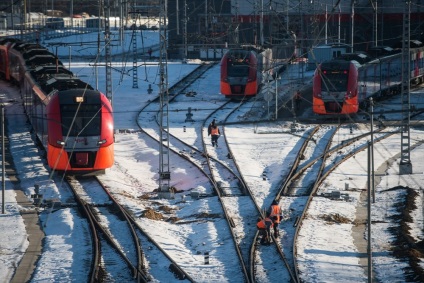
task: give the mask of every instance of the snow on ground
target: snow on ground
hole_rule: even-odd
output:
[[[335,201],[319,197],[313,200],[307,218],[301,230],[298,245],[298,260],[302,280],[306,282],[357,282],[366,281],[366,255],[357,245],[358,241],[353,236],[359,211],[364,204],[363,194],[367,183],[367,154],[365,150],[338,168],[321,187],[321,191],[342,190],[348,186],[353,202]],[[424,169],[421,163],[424,147],[420,145],[412,150],[413,175],[398,175],[399,164],[400,138],[398,134],[375,146],[375,169],[385,165],[376,188],[376,202],[372,204],[372,240],[374,276],[380,282],[406,281],[403,268],[408,265],[393,256],[391,227],[395,225],[392,216],[398,213],[393,208],[398,200],[406,194],[404,190],[389,190],[397,186],[409,186],[418,194],[410,223],[411,236],[418,241],[423,241],[423,195]],[[196,273],[197,282],[232,282],[240,277],[234,255],[234,251],[227,227],[219,217],[215,222],[175,225],[167,223],[159,225],[152,220],[141,218],[141,224],[149,229],[151,234],[160,236],[162,244],[174,250],[188,270]],[[287,133],[280,123],[229,126],[225,131],[232,148],[236,149],[235,158],[242,166],[242,171],[265,204],[270,203],[267,193],[281,177],[283,167],[290,162],[290,155],[297,150],[299,138]],[[84,222],[77,221],[79,217],[67,208],[50,214],[40,213],[46,236],[43,253],[32,281],[81,281],[86,275],[81,263],[85,261],[89,252],[84,236],[86,229]],[[124,206],[130,207],[135,215],[143,213],[146,204],[140,206],[139,196],[150,193],[157,187],[158,151],[153,143],[140,139],[141,134],[128,131],[116,134],[116,165],[101,178],[117,190],[114,194],[127,202]],[[10,145],[23,189],[28,196],[34,193],[34,184],[40,184],[46,198],[58,198],[65,202],[70,196],[64,188],[60,190],[49,182],[50,176],[34,145],[22,115],[18,114],[16,119],[8,119]],[[2,240],[0,244],[0,282],[8,282],[28,244],[22,219],[19,214],[21,208],[16,205],[12,183],[6,178],[5,202],[6,213],[0,215],[0,228],[2,232]],[[145,67],[147,80],[140,77],[138,89],[132,89],[132,76],[125,76],[121,82],[119,76],[113,75],[115,123],[117,129],[135,129],[134,118],[141,107],[152,95],[146,94],[149,83],[157,93],[157,66],[151,65]],[[189,218],[201,212],[214,213],[220,209],[215,198],[197,199],[186,198],[184,204],[179,206],[176,216]],[[186,163],[180,161],[172,165],[174,184],[187,191],[202,187],[202,178],[192,178],[191,169],[186,167]],[[168,65],[169,82],[174,82],[194,68],[196,64],[175,64]],[[87,64],[79,63],[72,66],[73,71],[94,85],[93,68]],[[339,214],[348,220],[344,223],[332,223],[323,219],[323,215]],[[424,132],[414,128],[411,132],[411,145],[424,140]],[[206,79],[215,93],[219,73],[211,73]],[[284,198],[281,203],[283,210],[287,210],[292,205],[296,205],[291,198]],[[7,108],[6,114],[11,115],[19,111],[19,102]],[[211,255],[211,265],[204,265],[202,254],[207,250]],[[353,137],[348,130],[337,135],[342,140]],[[175,279],[156,276],[158,282],[170,282]],[[168,200],[171,207],[182,200]],[[105,86],[104,75],[99,80],[99,86]],[[204,104],[200,101],[192,106],[201,108]],[[387,164],[386,159],[394,157],[392,163]],[[267,178],[264,182],[262,175],[265,171]],[[367,236],[364,228],[361,236]],[[187,136],[195,131],[186,131]],[[55,184],[61,185],[60,178]],[[275,283],[279,278],[271,278]]]
[[[23,211],[17,204],[15,200],[15,196],[12,183],[8,180],[6,180],[4,199],[5,207],[5,214],[0,214],[0,227],[2,231],[2,239],[0,245],[0,274],[2,274],[0,277],[1,282],[8,282],[13,275],[17,266],[28,246],[28,243],[25,231],[25,226],[21,214]]]

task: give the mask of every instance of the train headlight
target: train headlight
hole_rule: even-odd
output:
[[[106,139],[104,139],[99,141],[96,143],[99,145],[105,144],[106,143]]]
[[[66,145],[65,144],[65,142],[64,141],[58,140],[57,143],[58,144],[62,146]]]
[[[84,97],[82,96],[76,96],[75,98],[74,96],[74,101],[77,103],[83,103],[84,101]]]

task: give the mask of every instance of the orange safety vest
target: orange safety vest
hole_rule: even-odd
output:
[[[264,221],[263,219],[257,223],[257,228],[260,229],[266,229],[265,219]]]
[[[219,135],[219,131],[218,127],[214,128],[213,126],[211,130],[211,135]]]
[[[257,223],[257,228],[260,229],[267,229],[267,225],[266,223],[268,222],[270,226],[271,229],[273,227],[273,223],[271,219],[267,217],[268,218],[263,219]]]
[[[279,223],[280,221],[281,210],[279,206],[277,205],[271,205],[271,209],[270,214],[271,218],[276,217],[275,220],[276,223]]]

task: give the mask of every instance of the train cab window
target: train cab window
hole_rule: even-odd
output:
[[[244,65],[236,64],[232,64],[228,66],[228,76],[233,77],[247,77],[249,74],[249,65],[242,64]]]
[[[333,92],[337,92],[346,91],[347,87],[348,79],[348,73],[338,72],[334,73],[328,72],[329,73],[324,73],[321,75],[322,83],[322,89],[328,91]]]
[[[87,105],[81,104],[80,108],[77,111],[78,105],[62,105],[61,109],[62,117],[62,130],[64,134],[69,132],[69,136],[96,136],[100,135],[101,111],[100,105],[88,104]]]

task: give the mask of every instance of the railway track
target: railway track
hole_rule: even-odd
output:
[[[75,177],[67,176],[66,180],[87,220],[89,222],[93,245],[93,255],[92,266],[90,274],[90,282],[106,281],[148,282],[150,279],[145,271],[142,250],[140,243],[133,226],[124,210],[110,195],[101,183],[95,177],[81,179]]]
[[[226,159],[222,153],[223,149],[220,146],[220,157],[209,153],[209,146],[206,145],[204,134],[206,127],[206,122],[218,112],[227,113],[223,121],[224,124],[228,117],[240,107],[228,107],[229,103],[225,103],[218,107],[213,111],[203,121],[201,133],[201,143],[197,140],[193,147],[193,142],[185,142],[170,133],[170,150],[195,164],[198,169],[203,172],[204,176],[210,181],[223,206],[224,214],[230,227],[234,230],[232,234],[236,244],[237,253],[241,259],[242,267],[246,280],[250,282],[257,281],[255,273],[258,269],[263,268],[264,264],[259,263],[254,259],[258,249],[256,244],[257,238],[256,220],[259,215],[264,216],[263,210],[256,202],[254,197],[245,182],[236,163],[233,159],[231,150],[228,146],[224,147],[229,150]],[[146,127],[149,136],[158,141],[160,134],[152,128],[159,128],[158,117],[154,119],[147,117],[152,111],[149,107],[145,107],[143,111],[147,115],[143,117],[142,121],[151,123],[155,121],[156,125]],[[295,282],[294,273],[292,272],[280,245],[274,241],[275,245],[272,251],[282,259],[282,265],[286,265],[288,275],[285,280]],[[231,203],[237,203],[244,208],[249,207],[253,209],[243,209],[249,212],[240,213],[240,210],[232,210],[228,213],[228,208],[231,208]],[[222,165],[225,161],[225,171],[230,172],[229,174],[223,173]],[[227,180],[231,178],[237,182],[236,186]],[[171,101],[178,101],[178,96],[173,96]],[[238,227],[243,227],[242,232],[238,231]],[[269,258],[277,258],[274,256],[269,256]],[[206,156],[206,163],[203,160]],[[236,197],[237,201],[233,202]],[[235,177],[227,177],[230,175]]]
[[[153,277],[148,271],[152,271],[153,266],[150,266],[146,259],[155,260],[161,260],[161,264],[168,267],[167,272],[171,273],[180,280],[191,282],[195,281],[186,273],[178,265],[143,228],[137,221],[132,213],[120,204],[116,200],[98,177],[93,177],[81,179],[67,176],[67,181],[75,195],[79,204],[87,218],[91,227],[93,246],[93,253],[92,270],[90,273],[90,282],[107,282],[111,281],[132,282],[150,282],[158,278]],[[148,249],[142,249],[143,243]],[[160,272],[166,272],[162,267]],[[155,265],[151,261],[150,265]]]
[[[237,173],[244,187],[246,197],[242,200],[237,200],[243,205],[238,205],[246,208],[250,208],[250,213],[242,215],[237,211],[233,212],[239,214],[239,221],[238,225],[244,227],[243,232],[245,235],[244,242],[241,246],[241,251],[248,255],[246,265],[249,271],[249,277],[252,282],[256,282],[261,279],[257,277],[257,273],[264,273],[271,272],[274,266],[284,266],[290,268],[280,245],[273,238],[272,247],[260,246],[258,238],[259,234],[255,224],[256,224],[258,216],[264,218],[267,209],[260,207],[252,192],[242,174],[230,145],[225,134],[225,125],[231,117],[242,105],[242,103],[231,109],[224,111],[220,109],[215,110],[211,115],[218,119],[222,125],[223,137],[224,143],[220,142],[220,149],[213,150],[215,155],[209,154],[207,156],[218,156],[218,158],[226,160],[229,166],[233,171]],[[287,269],[288,273],[282,273],[289,276],[281,276],[280,279],[285,282],[294,282],[294,276],[289,269]],[[259,254],[264,255],[263,258],[273,259],[271,264],[268,264],[259,259]],[[281,260],[280,264],[276,263],[277,256]],[[225,159],[225,152],[228,152],[227,159]],[[226,151],[221,147],[223,143]],[[210,147],[205,147],[205,152]]]
[[[260,207],[256,203],[251,193],[245,183],[236,163],[231,161],[231,150],[228,150],[228,154],[227,159],[220,157],[213,157],[208,153],[209,143],[204,136],[205,123],[214,115],[218,112],[228,112],[227,117],[240,107],[240,103],[230,107],[231,102],[227,102],[219,106],[208,115],[203,121],[202,130],[200,130],[202,142],[194,146],[170,134],[170,150],[193,163],[210,181],[213,187],[214,192],[220,200],[228,224],[231,228],[236,250],[241,262],[241,267],[246,281],[251,282],[256,282],[255,274],[254,251],[256,246],[257,229],[255,224],[258,217],[263,214]],[[155,140],[159,141],[159,133],[156,131],[151,131],[154,127],[150,126],[148,135]],[[253,210],[249,209],[232,209],[235,203],[245,208],[254,208]],[[159,128],[158,118],[156,114],[156,128]],[[278,252],[284,257],[278,245],[276,245]],[[177,101],[178,97],[174,96],[172,101]],[[150,118],[146,117],[142,121],[146,121]],[[152,111],[144,111],[149,114]]]
[[[214,189],[214,193],[219,197],[228,225],[232,228],[232,232],[235,243],[235,247],[240,258],[245,279],[249,282],[256,282],[255,273],[257,266],[255,263],[255,250],[259,247],[256,245],[257,237],[256,219],[263,214],[251,193],[242,176],[236,163],[231,157],[232,153],[226,142],[221,142],[222,146],[219,148],[220,156],[217,156],[217,150],[212,150],[207,137],[204,136],[207,121],[218,112],[224,113],[228,117],[239,108],[240,104],[237,104],[230,107],[231,102],[227,102],[218,107],[204,120],[200,130],[202,145],[198,148],[170,134],[170,150],[193,163],[210,181]],[[284,256],[279,245],[275,245],[275,252],[280,255],[282,260],[284,260]],[[244,209],[233,209],[235,203]],[[149,136],[159,140],[159,134]],[[223,153],[227,148],[228,152],[226,157]],[[156,118],[157,127],[160,125]],[[183,151],[179,150],[182,148],[186,149]]]
[[[284,249],[296,278],[295,282],[301,282],[301,278],[298,269],[296,244],[303,221],[306,217],[308,209],[314,197],[319,197],[323,194],[318,195],[319,186],[325,181],[327,176],[343,162],[367,148],[368,143],[362,140],[370,137],[371,133],[369,132],[356,136],[349,140],[345,140],[331,147],[330,145],[335,141],[335,136],[339,130],[339,125],[332,130],[331,135],[319,140],[325,140],[325,146],[315,146],[315,151],[319,151],[309,159],[311,160],[301,162],[308,147],[306,143],[302,147],[295,161],[288,178],[284,180],[278,193],[275,199],[285,203],[285,206],[290,203],[291,216],[283,221],[281,227],[285,239],[284,244]],[[396,133],[396,131],[389,132],[385,132],[383,127],[373,133],[377,135],[373,142],[376,143]],[[311,133],[309,141],[313,139],[312,135],[318,133],[318,128]],[[285,198],[291,199],[289,202]],[[309,176],[317,176],[312,178]]]
[[[212,197],[217,196],[221,204],[222,210],[234,242],[235,251],[240,260],[240,269],[246,281],[250,282],[248,276],[244,262],[242,253],[239,247],[240,241],[238,240],[241,236],[235,234],[233,227],[235,224],[223,200],[223,195],[230,197],[240,196],[245,193],[241,181],[238,177],[228,166],[216,159],[212,161],[208,158],[207,153],[203,150],[204,146],[203,141],[195,146],[189,144],[169,133],[170,140],[169,141],[170,146],[169,150],[175,154],[191,163],[204,177],[208,182],[211,189],[198,194],[197,197]],[[155,141],[159,142],[160,138],[158,118],[157,109],[159,108],[155,105],[158,101],[156,99],[144,107],[140,112],[138,123],[141,131]],[[174,102],[183,96],[183,92],[189,93],[189,96],[193,95],[193,91],[188,91],[197,78],[210,68],[210,66],[202,66],[193,72],[186,78],[173,87],[170,91],[170,101]],[[219,171],[223,174],[218,181],[215,171]],[[221,109],[229,103],[224,101],[220,106],[216,106]]]
[[[289,191],[291,192],[287,192],[280,195],[280,197],[285,197],[286,195],[295,196],[307,196],[306,192],[294,191]],[[226,197],[231,197],[233,196],[233,192],[229,191],[222,190],[222,188],[226,189],[225,186],[221,186],[221,187],[218,186],[219,189],[221,194]],[[307,166],[302,165],[299,169],[298,167],[298,172],[301,171],[303,171],[303,168]],[[209,159],[213,159],[213,157],[210,153],[209,155],[208,153]],[[179,152],[179,154],[184,154],[188,152],[186,151],[184,152]],[[362,135],[365,137],[370,134],[367,133]],[[234,195],[237,195],[237,191],[235,190],[234,189]],[[294,186],[296,185],[293,183],[297,181],[295,181],[291,184]],[[220,143],[220,147],[222,150],[222,146]],[[285,251],[287,256],[289,256],[286,251]],[[135,216],[136,219],[139,216]],[[146,238],[147,240],[145,241],[150,241]],[[224,133],[224,137],[226,136]],[[217,165],[215,166],[219,166],[221,165]],[[299,221],[297,225],[300,223]],[[260,266],[259,264],[256,266]],[[201,139],[204,140],[204,138]],[[217,170],[220,171],[220,169]],[[181,275],[184,276],[186,275]]]

